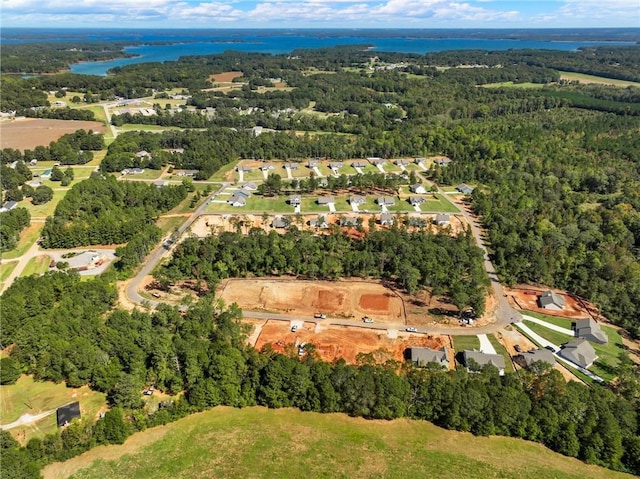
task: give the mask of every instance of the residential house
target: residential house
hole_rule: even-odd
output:
[[[473,192],[474,188],[469,186],[470,185],[463,184],[459,184],[461,185],[456,186],[456,190],[461,193],[466,194],[470,194]]]
[[[46,170],[39,176],[43,179],[48,179],[51,177],[52,171],[51,169],[48,169]]]
[[[414,207],[419,205],[425,202],[426,200],[426,198],[417,196],[410,196],[409,199],[409,203]]]
[[[395,205],[395,201],[393,197],[383,196],[384,197],[379,197],[376,199],[376,203],[381,206],[391,206]]]
[[[365,168],[368,164],[367,162],[360,160],[356,160],[351,163],[351,166],[354,168]]]
[[[69,424],[72,420],[77,418],[81,418],[81,414],[79,402],[77,401],[61,407],[56,410],[57,424],[58,427],[63,427]]]
[[[563,310],[565,306],[565,298],[561,295],[556,293],[549,290],[541,294],[538,299],[539,307],[550,310],[559,311]]]
[[[556,362],[553,352],[547,349],[543,348],[544,349],[538,349],[525,352],[520,355],[526,367],[531,367],[534,363],[538,362],[542,362],[552,366],[554,366]]]
[[[335,203],[335,199],[334,197],[324,196],[322,197],[318,197],[317,200],[318,205],[326,205],[333,204]]]
[[[366,198],[363,196],[356,195],[352,195],[349,199],[350,204],[354,204],[358,205],[366,203]]]
[[[263,132],[263,127],[261,126],[254,126],[251,130],[252,136],[256,137],[262,134]]]
[[[250,197],[251,193],[243,188],[241,188],[233,193],[229,200],[227,200],[227,203],[235,207],[241,207],[246,205],[246,200]]]
[[[437,166],[445,167],[449,165],[452,161],[450,158],[444,157],[439,157],[441,158],[437,158],[434,160],[434,164],[439,165]]]
[[[260,168],[261,171],[267,171],[275,169],[273,164],[263,164]]]
[[[426,188],[421,184],[420,183],[416,183],[416,184],[410,186],[410,191],[416,194],[426,194],[427,192]]]
[[[382,158],[378,157],[368,157],[367,160],[368,161],[373,165],[376,166],[384,165],[386,162],[386,160]]]
[[[0,212],[6,212],[10,211],[14,209],[18,206],[18,203],[15,201],[9,201],[5,203],[0,207]]]
[[[358,226],[358,218],[356,217],[340,217],[338,222],[339,226],[348,227],[354,227]]]
[[[446,226],[450,225],[450,215],[446,214],[437,214],[434,219],[434,223],[439,226]]]
[[[247,173],[252,171],[253,169],[252,167],[244,165],[238,165],[237,167],[237,171],[240,172]]]
[[[36,166],[38,162],[38,160],[36,159],[31,159],[29,163],[29,166]]]
[[[379,220],[380,224],[384,226],[389,226],[393,225],[394,221],[394,218],[392,214],[388,212],[383,212],[385,213],[381,213]]]
[[[575,332],[575,336],[578,338],[582,338],[600,344],[604,344],[608,343],[608,338],[605,332],[601,330],[600,326],[593,318],[586,318],[575,321],[572,325],[572,328]]]
[[[595,350],[591,344],[585,339],[578,338],[570,341],[562,345],[560,351],[558,352],[559,356],[586,369],[590,367],[595,361],[597,357]]]
[[[242,188],[249,191],[255,191],[257,190],[257,186],[255,183],[251,182],[248,182],[243,184]]]
[[[314,218],[309,221],[309,225],[312,227],[324,229],[328,228],[329,226],[325,216],[319,216],[315,218]]]
[[[320,165],[319,164],[318,160],[308,160],[307,163],[307,167],[310,168],[316,168]]]
[[[484,366],[489,365],[495,366],[499,370],[499,374],[504,376],[505,362],[503,355],[485,353],[474,350],[465,350],[463,353],[463,360],[468,372],[472,372],[476,367],[482,369]]]
[[[394,161],[394,163],[395,165],[401,167],[405,167],[409,165],[410,164],[409,160],[405,159],[398,159]]]
[[[42,185],[42,182],[39,180],[33,180],[26,183],[26,184],[32,187],[32,188],[36,188]]]
[[[297,162],[287,162],[283,164],[283,166],[285,169],[296,170],[298,169],[299,165]]]
[[[151,157],[150,153],[146,152],[148,151],[141,150],[143,151],[139,151],[134,155],[138,158],[147,158]]]
[[[426,162],[426,158],[422,157],[415,157],[414,159],[414,163],[418,165],[424,165]]]
[[[289,200],[289,204],[293,206],[297,206],[301,205],[301,196],[299,195],[290,195]]]
[[[330,162],[329,165],[330,169],[335,170],[337,170],[343,167],[343,163],[341,162]]]
[[[413,347],[409,349],[409,359],[418,366],[423,367],[429,364],[434,363],[448,369],[450,364],[447,349],[444,347],[438,350],[434,350],[426,347]]]
[[[121,171],[122,175],[136,175],[144,173],[145,169],[139,168],[127,168]]]
[[[290,223],[287,218],[286,218],[282,216],[276,216],[272,221],[272,227],[280,229],[284,228],[288,228],[288,227]]]
[[[416,227],[423,227],[427,226],[427,223],[425,219],[420,217],[421,216],[411,216],[406,220],[406,224],[407,226]]]
[[[174,174],[179,177],[193,177],[200,171],[198,170],[174,170]]]
[[[158,188],[162,188],[167,186],[169,185],[169,181],[165,180],[156,180],[155,182],[154,180],[154,185]]]

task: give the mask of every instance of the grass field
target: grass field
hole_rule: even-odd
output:
[[[572,319],[574,320],[568,318],[558,317],[548,315],[541,313],[531,311],[527,310],[523,310],[523,314],[537,318],[550,323],[564,328],[571,329],[572,322],[576,320]]]
[[[636,82],[614,79],[579,73],[572,72],[560,71],[561,79],[572,80],[576,80],[582,83],[590,83],[605,84],[623,87],[633,86],[640,87],[640,83]]]
[[[41,275],[48,271],[51,260],[49,256],[45,255],[42,255],[31,258],[19,276],[25,277],[33,275]]]
[[[490,342],[496,351],[500,355],[504,357],[505,363],[505,372],[513,372],[514,370],[513,364],[511,358],[504,345],[492,334],[488,334],[487,336]]]
[[[171,424],[135,434],[122,446],[100,447],[64,463],[51,464],[42,471],[46,479],[69,477],[84,479],[207,477],[214,478],[418,478],[463,479],[468,478],[603,479],[624,478],[629,476],[583,463],[552,452],[540,445],[516,439],[496,437],[475,437],[470,434],[444,430],[426,422],[406,420],[386,421],[369,421],[338,414],[318,414],[289,409],[269,410],[259,407],[240,409],[219,407],[209,411],[193,415]]]
[[[30,376],[23,376],[14,384],[0,387],[0,402],[1,424],[7,424],[13,422],[26,413],[34,415],[59,407],[74,401],[79,401],[83,416],[93,419],[101,408],[105,407],[106,403],[105,395],[91,390],[87,386],[80,388],[68,388],[62,383],[58,384],[44,381],[36,381]],[[18,437],[21,442],[26,441],[32,437],[41,437],[56,430],[55,414],[33,424],[16,428],[11,430],[14,437]]]
[[[457,335],[452,337],[453,341],[454,348],[456,352],[460,352],[464,350],[470,350],[474,349],[479,350],[480,348],[480,342],[477,336],[473,335],[467,336],[459,336]]]
[[[0,264],[0,288],[2,287],[4,282],[9,276],[18,263],[18,261],[11,261],[9,262]]]
[[[44,223],[34,222],[21,232],[17,247],[10,251],[2,253],[2,258],[9,259],[17,258],[25,253],[33,244],[37,240],[44,225]]]
[[[227,173],[235,169],[240,161],[234,161],[225,165],[218,170],[214,175],[209,178],[209,181],[225,181],[225,177]]]

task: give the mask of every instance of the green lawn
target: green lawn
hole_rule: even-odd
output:
[[[174,127],[168,126],[137,124],[126,124],[117,127],[117,132],[137,131],[141,131],[160,132],[174,130],[184,130],[184,128]]]
[[[302,198],[301,213],[305,214],[311,212],[316,213],[320,213],[329,214],[329,207],[326,205],[319,205],[317,202],[317,196],[311,196]]]
[[[29,261],[19,276],[25,277],[33,275],[41,275],[48,271],[51,260],[49,256],[41,255],[33,258]]]
[[[255,407],[240,409],[219,407],[212,410],[192,415],[169,425],[140,432],[121,446],[101,447],[65,462],[52,464],[45,469],[45,477],[60,477],[113,479],[118,478],[133,479],[151,477],[157,479],[181,477],[241,478],[409,478],[468,479],[472,478],[563,479],[610,479],[628,476],[562,456],[534,443],[512,438],[496,437],[475,437],[470,434],[445,430],[424,421],[401,420],[389,421],[369,421],[338,414],[321,414],[288,409],[271,410]]]
[[[558,346],[571,340],[572,337],[556,331],[550,329],[536,323],[530,321],[524,320],[524,323],[533,331],[554,344]]]
[[[233,171],[236,167],[239,162],[238,160],[227,164],[222,167],[215,173],[209,178],[209,181],[226,181],[225,177],[228,172]]]
[[[162,230],[165,235],[172,232],[186,221],[187,217],[176,217],[164,218],[160,217],[156,222],[156,225]]]
[[[295,208],[287,203],[288,199],[288,195],[283,195],[276,197],[264,197],[257,195],[252,195],[247,200],[245,207],[235,207],[225,203],[211,203],[206,209],[206,213],[219,213],[223,212],[230,213],[243,214],[251,212],[258,213],[266,212],[273,213],[293,213]],[[232,195],[218,195],[215,200],[228,200]]]
[[[472,349],[480,350],[480,342],[477,336],[473,335],[467,336],[461,336],[457,335],[452,337],[455,351],[460,352],[464,350],[474,350]]]
[[[46,203],[39,205],[34,205],[31,203],[31,199],[26,199],[20,202],[19,206],[23,206],[27,208],[30,213],[32,218],[37,217],[44,217],[52,215],[56,207],[59,202],[65,195],[68,190],[55,190],[53,193],[53,199]]]
[[[148,168],[145,168],[143,173],[132,175],[120,175],[124,179],[141,179],[154,180],[159,178],[164,170],[156,170]]]
[[[0,408],[2,425],[16,420],[22,415],[27,413],[34,415],[59,407],[74,401],[79,401],[82,415],[93,419],[101,408],[105,407],[106,399],[104,394],[90,390],[87,386],[80,388],[69,388],[63,383],[58,384],[45,381],[36,381],[30,376],[23,376],[14,384],[0,387]],[[32,437],[42,437],[46,434],[53,433],[56,429],[56,418],[54,414],[31,425],[19,427],[11,430],[15,437],[20,437],[20,441],[24,443]]]
[[[9,276],[18,263],[18,261],[11,261],[9,262],[0,264],[0,287],[2,287],[4,282]]]
[[[513,372],[514,370],[513,364],[510,356],[506,349],[493,334],[488,334],[487,336],[497,353],[503,357],[505,361],[505,372]]]
[[[39,237],[41,231],[45,223],[35,222],[21,232],[17,247],[10,251],[2,253],[2,258],[9,259],[17,258],[23,255],[36,241]]]
[[[541,313],[525,310],[523,314],[537,318],[555,325],[569,329],[571,329],[572,324],[574,320],[567,318],[558,317],[547,315]]]

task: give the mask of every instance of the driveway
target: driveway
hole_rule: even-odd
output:
[[[523,322],[514,323],[514,326],[521,331],[542,347],[549,347],[553,348],[554,352],[557,352],[560,348],[556,345],[547,340],[536,333],[523,323]]]
[[[489,354],[497,354],[497,353],[491,342],[489,340],[486,334],[479,334],[477,336],[480,342],[480,350],[482,353]]]

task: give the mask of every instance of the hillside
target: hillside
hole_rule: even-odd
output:
[[[395,478],[413,477],[464,478],[563,478],[598,479],[631,477],[564,457],[536,444],[516,439],[497,437],[475,437],[470,434],[444,430],[426,422],[406,420],[384,421],[369,421],[336,414],[323,414],[303,412],[293,409],[270,410],[258,407],[241,409],[219,407],[207,412],[193,415],[166,426],[155,428],[133,435],[124,445],[99,447],[66,462],[48,465],[43,472],[45,479],[74,477],[78,479],[107,478],[246,477],[297,478],[301,477],[360,478],[382,477]]]

